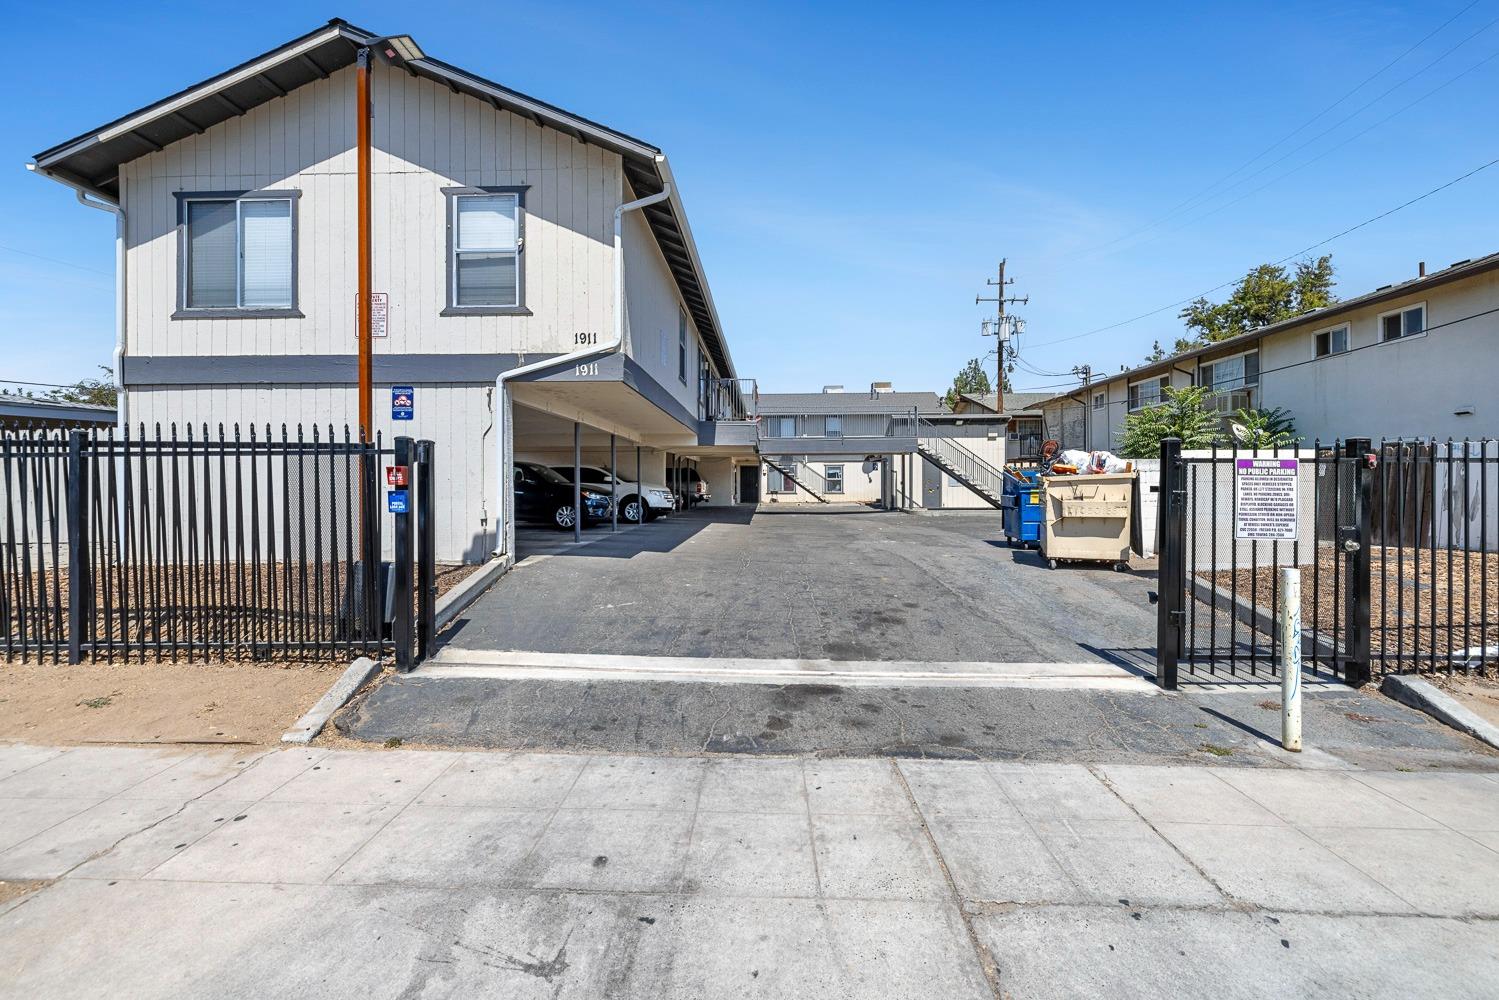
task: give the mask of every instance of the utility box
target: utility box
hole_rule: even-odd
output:
[[[1131,522],[1137,474],[1132,472],[1041,476],[1043,517],[1040,545],[1042,555],[1054,570],[1060,562],[1077,561],[1108,562],[1117,570],[1127,570],[1131,541]]]

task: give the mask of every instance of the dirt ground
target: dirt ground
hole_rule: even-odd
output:
[[[1375,548],[1372,554],[1371,593],[1372,652],[1377,660],[1382,652],[1389,656],[1388,669],[1397,669],[1396,654],[1433,656],[1438,669],[1445,669],[1458,651],[1499,643],[1499,554],[1455,551],[1450,556],[1442,550],[1433,561],[1427,551],[1418,565],[1408,549],[1403,558],[1393,549]],[[1315,590],[1312,566],[1302,566],[1302,628],[1310,629],[1317,620],[1324,631],[1332,629],[1332,610],[1343,598],[1334,566],[1342,558],[1331,550],[1320,552]],[[1236,583],[1240,599],[1252,599],[1268,613],[1272,609],[1277,580],[1273,566],[1260,565],[1256,574],[1245,566],[1234,572],[1201,573],[1227,594]],[[1320,619],[1314,617],[1313,606],[1320,592],[1322,608]]]
[[[261,665],[249,664],[214,665],[173,663],[64,665],[12,663],[0,665],[0,740],[59,745],[90,743],[208,743],[272,745],[328,688],[348,664]]]

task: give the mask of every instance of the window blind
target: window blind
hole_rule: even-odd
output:
[[[288,307],[292,305],[292,208],[290,200],[268,199],[248,199],[240,203],[241,243],[242,247],[241,274],[241,305],[248,308],[267,307]]]
[[[187,279],[187,306],[192,307],[235,307],[237,303],[236,234],[236,202],[231,201],[190,201],[187,205],[188,270]]]

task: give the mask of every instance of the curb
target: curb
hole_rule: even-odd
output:
[[[480,596],[492,583],[515,566],[513,553],[502,557],[494,558],[438,599],[434,612],[435,630],[440,632]]]
[[[1428,682],[1412,677],[1388,674],[1381,684],[1381,692],[1394,699],[1428,714],[1450,727],[1471,736],[1492,747],[1499,749],[1499,727],[1485,720]]]
[[[366,657],[360,657],[355,660],[310,710],[289,730],[280,738],[283,743],[307,745],[320,733],[332,715],[347,703],[364,683],[379,669],[379,662]]]

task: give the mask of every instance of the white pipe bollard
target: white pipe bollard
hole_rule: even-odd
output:
[[[1282,569],[1280,576],[1279,643],[1281,652],[1279,668],[1281,675],[1282,699],[1282,747],[1287,751],[1300,752],[1302,748],[1301,672],[1302,668],[1301,589],[1300,569],[1292,567]]]

